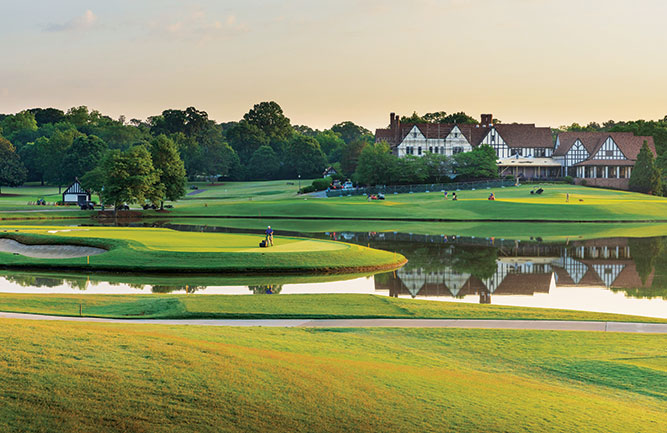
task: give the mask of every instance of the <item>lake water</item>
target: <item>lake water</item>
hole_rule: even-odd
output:
[[[393,272],[359,276],[340,275],[318,276],[268,276],[264,275],[208,276],[117,275],[113,274],[67,275],[0,271],[0,291],[15,293],[88,293],[103,294],[148,293],[245,294],[268,295],[307,293],[358,293],[445,301],[568,309],[627,314],[667,318],[667,238],[613,238],[565,242],[561,243],[453,236],[449,235],[420,235],[398,232],[324,232],[298,235],[340,240],[401,253],[409,259],[408,264]],[[241,231],[232,229],[184,225],[170,225],[175,229],[205,231]]]

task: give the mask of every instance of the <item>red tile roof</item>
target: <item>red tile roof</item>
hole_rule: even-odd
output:
[[[611,137],[624,155],[630,160],[636,160],[638,154],[645,140],[655,156],[656,152],[653,137],[649,136],[636,136],[631,132],[565,132],[558,134],[559,146],[554,152],[554,156],[564,156],[570,149],[578,138],[589,153],[591,159],[602,146],[608,137]],[[607,162],[610,160],[602,160]]]

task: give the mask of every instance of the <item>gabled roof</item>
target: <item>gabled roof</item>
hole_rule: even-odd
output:
[[[77,178],[66,190],[65,190],[63,194],[89,194],[90,192],[84,189],[80,183]]]
[[[554,151],[554,156],[563,156],[568,152],[578,138],[588,152],[591,158],[595,155],[605,142],[607,138],[611,137],[623,154],[630,160],[636,160],[638,154],[645,140],[655,156],[656,152],[653,137],[649,136],[636,136],[631,132],[564,132],[559,134],[560,146]]]
[[[515,148],[524,147],[551,148],[554,146],[550,127],[537,127],[533,124],[498,124],[493,126],[510,148]]]

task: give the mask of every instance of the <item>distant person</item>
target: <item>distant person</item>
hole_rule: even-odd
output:
[[[444,199],[447,200],[448,196],[448,192],[446,191],[444,191]]]
[[[457,201],[457,196],[455,191],[452,195],[452,199],[453,201]]]
[[[488,196],[488,200],[492,200],[493,201],[495,200],[495,196],[494,193],[491,193],[489,197]]]
[[[273,237],[274,232],[270,225],[268,227],[265,232],[266,236],[266,241],[267,245],[274,246]]]
[[[570,202],[569,201],[569,193],[566,193],[566,203]]]

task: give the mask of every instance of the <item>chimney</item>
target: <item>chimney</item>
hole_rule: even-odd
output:
[[[488,127],[492,126],[492,121],[493,117],[492,114],[481,114],[481,126],[483,127],[490,126]]]
[[[390,113],[390,129],[392,129],[394,128],[395,118],[396,116],[394,112]]]

